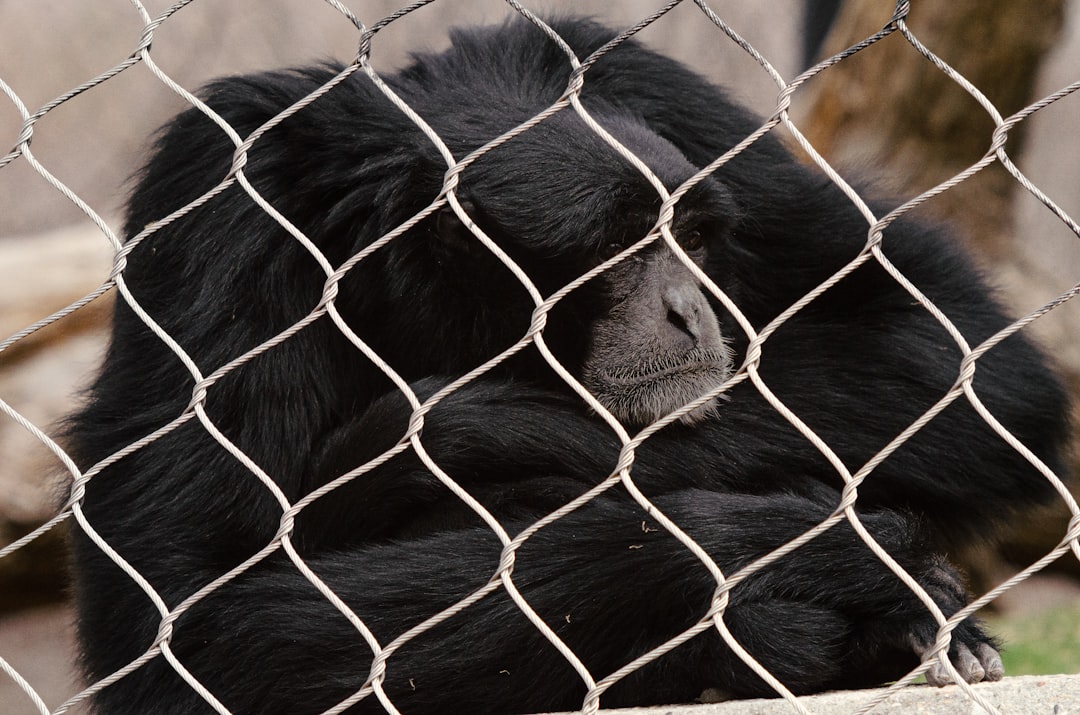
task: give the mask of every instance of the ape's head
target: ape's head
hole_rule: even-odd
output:
[[[593,132],[571,111],[567,109],[484,155],[463,172],[457,196],[470,219],[522,267],[545,297],[641,240],[657,222],[661,198],[643,174]],[[600,402],[625,424],[639,426],[654,421],[720,385],[731,372],[731,356],[712,305],[695,276],[661,237],[572,292],[551,314],[544,336],[557,356]],[[469,357],[470,364],[445,367],[458,373],[521,338],[529,326],[533,305],[517,282],[448,206],[413,240],[414,260],[438,262],[426,272],[423,301],[436,301],[440,309],[430,316],[445,321],[428,327],[448,357]],[[731,197],[718,182],[707,178],[676,204],[673,232],[682,249],[700,267],[722,261],[735,208]],[[599,122],[647,165],[670,191],[698,171],[675,147],[651,131],[641,120],[619,112],[595,112]],[[683,419],[693,421],[710,413],[710,402]]]

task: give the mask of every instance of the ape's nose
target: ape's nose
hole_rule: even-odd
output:
[[[683,281],[677,284],[664,286],[662,296],[663,303],[667,311],[667,321],[694,338],[695,345],[702,339],[701,329],[702,304],[704,299],[699,289],[693,282]]]

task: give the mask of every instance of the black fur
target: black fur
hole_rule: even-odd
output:
[[[958,377],[960,351],[938,323],[872,261],[787,322],[765,345],[760,373],[774,391],[855,470],[945,394]],[[500,546],[490,531],[408,451],[312,504],[298,519],[293,541],[308,564],[360,616],[382,644],[483,585],[496,570]],[[673,424],[644,443],[632,468],[635,481],[660,509],[698,541],[727,574],[806,530],[833,511],[843,483],[835,471],[746,381],[697,425]],[[703,566],[617,487],[529,539],[518,554],[513,579],[533,606],[599,679],[693,624],[707,611],[715,584]],[[735,588],[725,621],[749,651],[796,693],[869,685],[902,676],[937,629],[924,607],[843,523]],[[208,375],[315,309],[326,277],[308,253],[235,186],[139,243],[124,275],[133,295]],[[428,140],[359,73],[257,141],[245,170],[252,184],[337,265],[435,200],[446,168]],[[394,445],[405,432],[410,409],[390,383],[325,317],[210,387],[205,408],[216,426],[274,479],[291,503]],[[99,473],[88,485],[83,507],[91,524],[173,606],[266,546],[278,531],[281,509],[256,478],[192,420]],[[509,272],[443,212],[359,262],[343,281],[336,305],[351,327],[425,397],[513,343],[525,333],[533,303]],[[512,534],[603,480],[617,463],[618,443],[611,431],[559,382],[532,348],[453,395],[428,414],[422,442],[445,471],[479,499]],[[203,600],[176,622],[170,648],[192,673],[235,713],[319,713],[364,684],[372,654],[359,635],[279,551]],[[597,263],[609,244],[625,245],[646,234],[660,204],[646,182],[567,110],[478,160],[463,176],[460,194],[477,220],[549,293]],[[701,263],[758,328],[855,256],[865,243],[867,224],[831,182],[795,161],[770,134],[727,165],[679,204],[675,226],[708,226]],[[960,399],[877,468],[859,489],[860,515],[872,534],[951,614],[965,602],[958,578],[939,554],[987,536],[1015,510],[1047,498],[1047,483]],[[586,688],[501,590],[404,646],[388,660],[385,690],[403,713],[518,713],[579,707]],[[548,106],[564,91],[571,67],[558,48],[527,22],[458,32],[446,54],[423,55],[388,81],[460,157]],[[628,41],[587,70],[583,102],[672,188],[754,130],[760,122],[685,67]],[[111,347],[86,407],[72,421],[73,452],[87,468],[184,413],[194,382],[176,357],[118,300]],[[104,678],[152,647],[160,620],[149,599],[80,532],[74,538],[79,627],[88,678]],[[226,177],[234,148],[223,132],[192,109],[167,126],[130,202],[129,236],[199,196]],[[979,361],[974,389],[997,418],[1052,466],[1065,429],[1063,393],[1030,343],[1013,336]],[[949,316],[973,345],[1009,323],[974,271],[940,230],[902,221],[886,231],[885,254]],[[711,686],[741,697],[772,693],[709,630],[615,685],[601,699],[605,706],[689,701]],[[208,88],[206,99],[243,137],[327,80],[337,67],[224,79]],[[209,710],[160,655],[95,696],[98,713],[191,713]],[[546,335],[564,364],[580,376],[591,325],[609,313],[612,287],[598,279],[573,294],[552,313]],[[582,58],[610,38],[609,30],[568,20],[555,26]],[[719,304],[712,305],[738,363],[748,340]],[[970,621],[954,632],[954,651],[990,642]],[[373,695],[356,712],[379,711]]]

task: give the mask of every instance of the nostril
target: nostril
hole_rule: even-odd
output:
[[[697,311],[693,310],[687,311],[689,315],[683,313],[669,308],[667,315],[667,319],[669,323],[688,335],[696,339],[700,338],[698,328],[699,322],[697,318]]]

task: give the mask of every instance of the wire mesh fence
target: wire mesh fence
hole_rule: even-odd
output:
[[[1018,169],[1005,147],[1014,127],[1080,89],[1071,83],[1007,117],[908,28],[905,1],[880,32],[788,80],[706,2],[669,2],[622,30],[543,16],[512,0],[513,19],[493,29],[458,32],[449,51],[420,55],[401,73],[376,71],[380,35],[432,2],[416,2],[374,22],[336,0],[325,3],[354,29],[358,49],[351,62],[220,82],[200,94],[180,85],[155,61],[154,42],[191,0],[155,14],[131,0],[144,30],[127,59],[33,111],[0,77],[22,129],[0,166],[28,165],[97,226],[113,253],[112,271],[95,291],[0,341],[0,355],[115,292],[114,341],[86,408],[65,429],[35,424],[0,396],[0,409],[55,455],[68,473],[68,497],[52,519],[0,550],[7,560],[62,525],[71,530],[86,689],[52,707],[0,651],[0,666],[40,713],[70,712],[93,702],[104,712],[510,712],[690,701],[709,688],[730,696],[777,694],[804,713],[803,692],[892,682],[858,710],[865,713],[918,678],[957,683],[975,704],[995,710],[971,683],[1002,677],[995,643],[968,617],[1056,559],[1080,557],[1080,510],[1064,482],[1057,450],[1065,436],[1065,397],[1022,332],[1080,292],[1076,285],[1010,321],[941,232],[910,217],[925,203],[996,164],[1078,237],[1076,221]],[[983,157],[950,179],[893,206],[883,202],[828,163],[789,115],[792,102],[817,75],[884,40],[902,41],[973,98],[995,124]],[[50,112],[142,65],[189,107],[160,138],[119,230],[34,157],[33,134]],[[775,110],[760,120],[682,66],[637,44],[635,36],[679,5],[695,7],[718,41],[738,46],[775,84]],[[1055,547],[998,585],[968,599],[960,577],[939,553],[1012,516],[1013,507],[1049,499],[1065,504],[1072,519]],[[776,138],[783,131],[814,168],[803,167]]]

